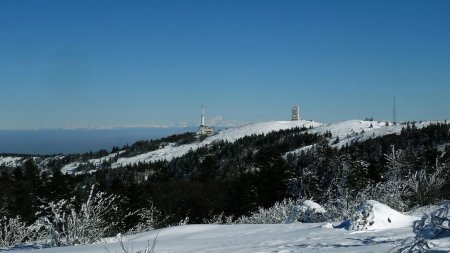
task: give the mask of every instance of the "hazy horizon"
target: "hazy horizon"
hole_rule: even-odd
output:
[[[43,155],[60,154],[94,152],[103,149],[110,151],[114,145],[121,147],[127,144],[132,145],[135,141],[144,140],[157,139],[174,134],[197,131],[194,127],[177,128],[169,128],[131,128],[109,129],[52,129],[30,130],[0,130],[0,153],[9,154],[22,154]]]

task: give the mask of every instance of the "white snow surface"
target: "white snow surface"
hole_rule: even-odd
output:
[[[307,127],[305,128],[322,126],[324,124],[318,122],[303,120],[297,121],[277,121],[265,122],[249,124],[242,126],[230,128],[219,132],[212,136],[208,137],[201,142],[176,146],[175,144],[170,144],[163,147],[163,148],[136,156],[127,158],[119,158],[117,162],[112,165],[113,168],[140,163],[146,163],[164,160],[169,161],[182,156],[191,150],[195,150],[206,145],[213,143],[216,141],[222,140],[230,142],[233,142],[243,137],[253,135],[266,134],[271,132],[294,128],[295,127]]]
[[[297,252],[376,252],[387,252],[394,247],[395,242],[413,235],[411,227],[362,232],[357,233],[341,229],[333,229],[329,223],[300,224],[251,225],[189,225],[173,227],[152,231],[131,236],[124,236],[125,246],[131,252],[137,252],[145,249],[149,240],[151,244],[157,235],[155,253],[179,253],[204,252],[227,253],[233,252],[240,253],[251,253],[256,252],[263,253],[276,252],[280,253]],[[41,249],[37,250],[17,248],[7,252],[52,253],[68,253],[83,252],[90,253],[123,252],[117,242],[88,245]],[[432,240],[438,246],[432,250],[441,250],[446,253],[450,248],[450,240]]]
[[[403,214],[397,211],[386,205],[374,200],[366,200],[356,211],[356,213],[370,212],[370,216],[371,224],[367,226],[367,230],[378,230],[398,228],[412,227],[415,220],[420,220],[420,217],[411,216]]]

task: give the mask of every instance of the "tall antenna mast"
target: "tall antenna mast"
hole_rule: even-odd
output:
[[[201,116],[201,126],[204,126],[205,125],[204,112],[204,105],[202,105]]]
[[[396,97],[394,96],[393,112],[393,122],[395,126],[397,121],[396,108]]]

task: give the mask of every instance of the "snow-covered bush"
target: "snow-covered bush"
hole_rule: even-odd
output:
[[[406,211],[411,205],[423,205],[428,204],[439,198],[439,193],[446,183],[448,183],[443,166],[439,166],[437,165],[432,172],[422,169],[414,173],[403,179],[392,177],[386,181],[377,183],[376,185],[369,185],[364,190],[359,192],[357,197],[353,200],[349,204],[360,203],[361,198],[372,199],[380,202],[400,211]]]
[[[300,222],[315,222],[322,221],[322,214],[326,212],[325,209],[318,204],[310,200],[300,200],[284,199],[283,201],[275,203],[273,207],[267,208],[259,207],[258,210],[252,213],[248,216],[243,216],[237,219],[234,223],[241,224],[268,224],[291,223],[299,221]]]
[[[188,224],[189,222],[189,217],[185,217],[185,218],[181,220],[178,224],[178,226],[184,226]]]
[[[307,223],[320,222],[325,221],[326,217],[327,210],[317,203],[313,201],[309,200],[303,200],[300,204],[295,206],[292,208],[288,218],[285,223],[302,222]]]
[[[107,233],[118,223],[116,222],[107,221],[108,216],[117,210],[117,205],[118,197],[114,195],[107,195],[101,191],[94,194],[94,187],[92,187],[87,201],[80,206],[79,210],[75,207],[73,199],[71,201],[63,200],[55,203],[51,202],[44,206],[42,213],[46,214],[39,219],[37,223],[42,229],[46,238],[51,246],[60,246],[92,243],[110,234]]]
[[[387,163],[386,167],[387,171],[383,176],[386,181],[380,182],[373,187],[366,189],[366,194],[371,198],[386,204],[400,211],[405,211],[409,207],[417,205],[425,205],[433,203],[441,197],[440,193],[443,188],[448,182],[446,170],[450,167],[446,164],[440,164],[438,160],[444,156],[437,157],[435,166],[431,167],[416,168],[411,161],[411,157],[404,150],[396,150],[393,145],[391,154],[385,154],[385,158]]]
[[[351,230],[364,230],[366,229],[374,223],[374,219],[373,206],[365,202],[362,206],[357,209],[352,218],[351,226]]]
[[[301,201],[289,199],[284,199],[283,201],[275,203],[272,207],[267,208],[259,207],[258,210],[252,213],[248,216],[242,216],[237,219],[234,223],[241,224],[272,224],[285,223],[288,219],[291,212]]]
[[[149,231],[154,229],[160,225],[160,224],[165,222],[169,217],[163,217],[163,214],[156,208],[152,202],[148,202],[148,206],[147,208],[143,208],[134,213],[132,213],[137,215],[139,221],[137,225],[127,232],[129,234],[135,234],[137,233]]]
[[[346,220],[350,219],[354,213],[354,211],[367,197],[363,194],[359,194],[355,197],[351,198],[349,197],[345,199],[334,199],[330,200],[323,205],[327,212],[323,214],[323,220],[330,222]]]
[[[436,238],[447,233],[446,236],[450,237],[450,228],[449,203],[443,205],[438,209],[433,212],[429,215],[425,214],[422,218],[414,223],[413,230],[416,235],[412,237],[409,237],[404,240],[397,246],[391,250],[391,252],[402,253],[414,253],[418,252],[422,253],[427,251],[433,244],[429,240]]]
[[[25,223],[21,221],[19,217],[9,218],[4,217],[0,219],[0,247],[7,247],[15,245],[22,242],[30,236],[32,232],[30,228],[27,227]]]
[[[208,224],[216,224],[214,225],[221,224],[234,224],[233,220],[233,216],[225,216],[225,215],[222,211],[222,213],[217,215],[213,215],[210,219],[205,219],[204,218],[203,223]]]
[[[432,171],[426,169],[422,169],[414,173],[407,181],[408,188],[411,192],[411,196],[413,197],[415,202],[420,205],[428,204],[434,200],[436,200],[440,197],[438,193],[444,186],[444,185],[448,183],[445,170],[447,165],[441,165],[438,163],[438,159],[436,159],[436,164]]]
[[[395,209],[395,210],[404,211],[407,209],[408,205],[404,200],[408,193],[408,188],[405,182],[398,180],[391,181],[381,182],[375,185],[368,186],[364,191],[364,195],[369,199],[372,199],[385,204]]]
[[[147,241],[147,245],[145,249],[136,251],[136,253],[153,253],[155,249],[156,244],[158,235],[160,233],[158,233],[152,242],[149,240]],[[129,250],[125,245],[122,235],[119,233],[117,236],[117,240],[120,246],[121,250],[122,253],[134,253],[134,251],[133,250]],[[106,247],[107,252],[110,253],[112,253],[107,249]],[[117,253],[117,249],[116,252]]]

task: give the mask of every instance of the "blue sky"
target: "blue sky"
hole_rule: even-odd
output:
[[[397,95],[398,120],[450,119],[450,1],[228,1],[80,1],[41,1],[2,0],[0,7],[0,129],[21,129],[130,126],[147,125],[198,124],[201,103],[207,105],[207,117],[221,116],[226,119],[244,122],[289,119],[291,105],[300,104],[302,117],[324,122],[370,117],[377,119],[391,119],[392,96]]]

